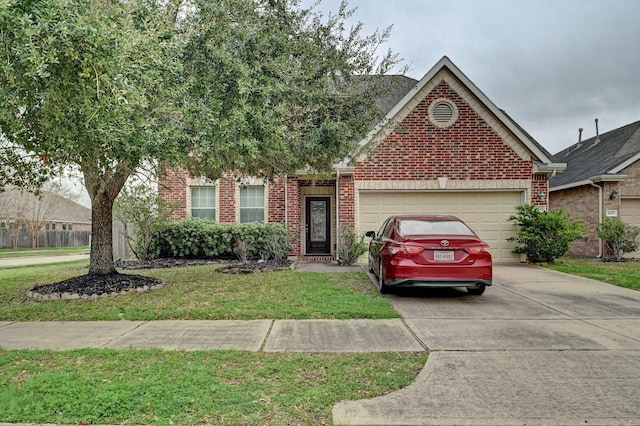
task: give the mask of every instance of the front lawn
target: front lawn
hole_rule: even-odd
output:
[[[0,422],[83,424],[236,425],[331,425],[331,407],[341,400],[369,398],[397,390],[410,384],[425,364],[427,353],[317,354],[286,353],[273,354],[230,351],[200,351],[194,352],[128,349],[124,350],[89,349],[64,352],[40,351],[0,351]]]
[[[640,262],[634,260],[630,260],[623,262],[605,262],[591,258],[566,256],[557,260],[552,264],[541,264],[541,266],[551,269],[596,280],[636,290],[640,290]]]
[[[0,320],[7,321],[116,320],[122,319],[133,320],[199,319],[204,320],[229,319],[243,320],[260,319],[344,319],[367,318],[375,319],[398,318],[398,314],[387,300],[381,296],[364,272],[324,273],[286,271],[233,275],[214,272],[218,265],[180,267],[165,269],[138,270],[131,273],[156,277],[165,281],[166,287],[139,294],[131,294],[107,297],[95,300],[33,300],[25,295],[32,286],[61,281],[87,272],[87,260],[54,265],[0,269]]]

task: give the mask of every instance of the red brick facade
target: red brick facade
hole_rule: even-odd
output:
[[[298,237],[293,242],[293,255],[305,258],[305,198],[319,196],[329,199],[331,204],[332,250],[334,256],[339,224],[358,225],[358,191],[366,185],[382,182],[405,183],[410,190],[413,182],[423,185],[437,185],[439,178],[446,177],[451,184],[448,188],[468,191],[483,190],[517,190],[527,195],[532,203],[543,206],[547,205],[547,175],[535,174],[532,151],[515,134],[512,126],[504,124],[505,118],[493,114],[497,110],[483,107],[478,97],[469,88],[459,93],[461,81],[448,72],[443,72],[431,82],[432,88],[399,120],[385,137],[354,165],[340,169],[336,174],[338,184],[336,189],[336,179],[314,181],[305,176],[279,177],[266,184],[268,199],[266,219],[270,222],[286,223],[288,230]],[[219,215],[220,222],[235,222],[238,217],[237,183],[229,176],[217,181]],[[188,179],[172,177],[170,172],[160,185],[161,195],[170,200],[184,202],[184,209],[177,211],[176,218],[189,217]],[[450,126],[435,126],[430,120],[429,109],[434,101],[443,98],[455,106],[457,115],[455,120]],[[539,198],[535,195],[541,189],[545,195]],[[443,189],[433,186],[425,189]]]
[[[521,158],[502,140],[483,118],[478,115],[459,94],[452,89],[445,81],[441,81],[437,86],[396,128],[356,170],[355,180],[415,180],[436,179],[441,176],[446,176],[450,179],[481,180],[492,179],[532,179],[532,162]],[[452,126],[442,129],[433,125],[428,118],[428,106],[437,98],[445,98],[455,103],[459,113],[458,118]]]

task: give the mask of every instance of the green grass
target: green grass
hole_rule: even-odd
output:
[[[0,351],[0,421],[74,424],[243,425],[331,424],[331,407],[341,400],[369,398],[397,390],[411,383],[425,363],[427,355],[423,353],[325,354],[273,354],[230,351],[201,351],[119,350],[92,349],[63,352],[41,351]]]
[[[55,282],[86,273],[87,260],[61,264],[0,269],[0,320],[8,321],[101,320],[136,320],[197,319],[207,320],[226,319],[248,320],[255,319],[309,319],[398,318],[399,315],[385,298],[381,297],[364,272],[326,273],[288,271],[237,275],[216,273],[216,265],[195,266],[137,271],[133,273],[161,278],[166,283],[165,287],[144,293],[105,297],[97,300],[35,300],[27,297],[26,293],[32,286]]]
[[[55,256],[71,254],[83,254],[89,252],[89,246],[78,246],[74,247],[44,248],[19,248],[15,249],[5,248],[0,249],[0,259],[5,258],[40,256]]]
[[[553,264],[541,264],[541,266],[551,269],[600,281],[635,290],[640,290],[640,262],[631,260],[623,262],[604,262],[590,258],[565,256],[559,259]]]

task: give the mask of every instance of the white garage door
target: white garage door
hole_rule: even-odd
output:
[[[459,217],[466,223],[485,241],[490,244],[494,261],[501,262],[520,262],[520,257],[511,253],[515,244],[505,240],[509,237],[515,235],[515,226],[506,219],[515,212],[515,206],[522,204],[522,192],[375,192],[361,191],[359,195],[359,227],[361,232],[372,230],[378,231],[384,220],[392,214],[449,214]]]
[[[620,207],[620,217],[622,221],[628,224],[636,226],[640,226],[640,199],[622,199]],[[625,257],[630,258],[640,258],[640,251],[636,251],[636,252],[625,254]]]

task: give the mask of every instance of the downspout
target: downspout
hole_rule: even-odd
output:
[[[335,203],[336,213],[336,222],[335,220],[336,226],[336,260],[339,264],[340,257],[339,259],[339,252],[338,248],[339,242],[339,234],[340,230],[339,223],[339,180],[340,176],[339,173],[339,169],[336,168],[336,193],[335,195],[336,199]]]
[[[602,222],[602,216],[603,194],[603,187],[599,185],[597,185],[591,181],[589,181],[590,185],[594,187],[598,188],[599,192],[598,202],[599,204],[598,208],[599,206],[598,212],[599,210],[598,223],[601,224]],[[598,238],[599,242],[599,253],[596,258],[602,258],[603,254],[603,242],[601,238]]]

